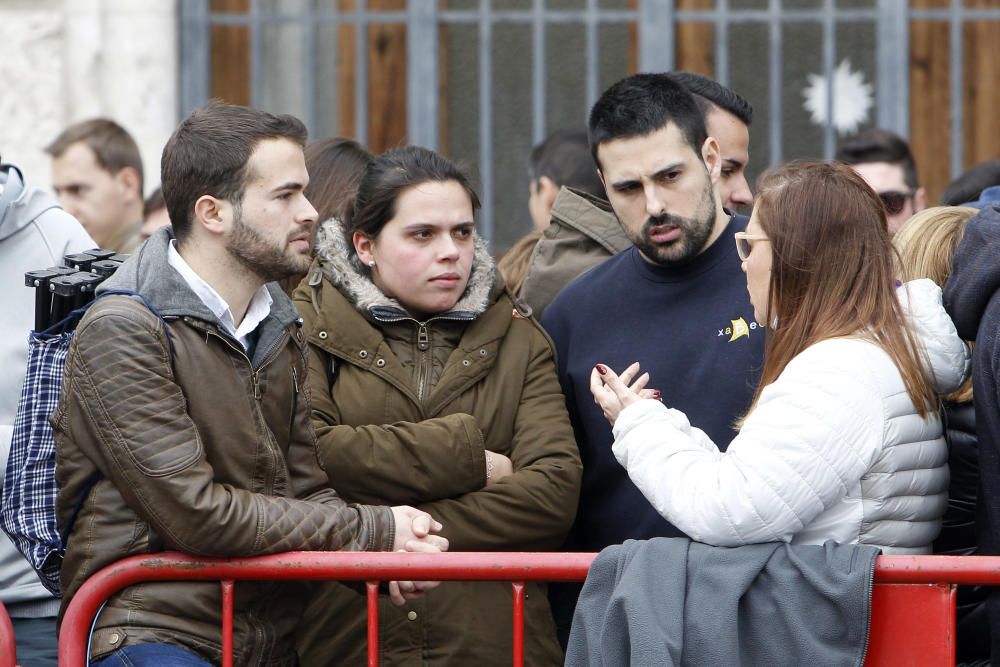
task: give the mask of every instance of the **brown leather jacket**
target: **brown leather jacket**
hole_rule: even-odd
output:
[[[251,359],[166,261],[169,229],[155,234],[103,287],[138,292],[165,318],[165,324],[136,297],[109,296],[97,302],[80,323],[68,358],[61,401],[52,418],[57,440],[60,525],[64,527],[95,471],[101,478],[86,496],[69,538],[61,576],[65,605],[90,574],[124,556],[175,549],[199,556],[239,557],[293,550],[390,550],[395,529],[389,508],[345,504],[330,487],[317,461],[306,387],[305,340],[297,314],[288,299],[272,284],[272,312],[262,324]],[[100,616],[92,645],[92,660],[127,645],[159,641],[180,645],[218,663],[221,658],[221,598],[217,582],[136,584],[113,596]],[[306,600],[306,584],[267,582],[237,583],[235,625],[236,665],[294,665],[296,660],[290,639]]]

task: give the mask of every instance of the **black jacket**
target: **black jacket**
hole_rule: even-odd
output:
[[[969,221],[954,259],[953,271],[944,291],[945,306],[955,323],[960,336],[976,342],[973,357],[973,380],[980,483],[979,530],[979,554],[1000,554],[1000,405],[998,401],[998,379],[1000,375],[1000,262],[1000,206],[995,205],[985,208]],[[994,663],[1000,661],[1000,589],[994,589],[987,604],[992,637],[992,655]]]

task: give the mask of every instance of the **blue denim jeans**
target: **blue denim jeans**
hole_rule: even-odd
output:
[[[57,649],[56,616],[37,618],[22,618],[16,617],[10,618],[14,628],[18,663],[27,667],[57,667],[58,659]]]
[[[149,643],[125,647],[96,662],[91,662],[91,667],[213,667],[212,663],[197,655],[175,645]]]

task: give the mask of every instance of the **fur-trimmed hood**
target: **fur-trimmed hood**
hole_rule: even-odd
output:
[[[317,233],[316,252],[322,274],[350,300],[358,310],[382,321],[412,316],[396,299],[386,295],[376,286],[355,252],[348,245],[342,224],[337,218],[331,218],[322,223]],[[475,250],[469,281],[465,291],[451,310],[435,316],[447,315],[457,319],[473,319],[485,312],[493,300],[493,292],[498,283],[494,261],[484,241],[477,233],[474,238]]]

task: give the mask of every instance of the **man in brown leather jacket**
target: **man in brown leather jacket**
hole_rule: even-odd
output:
[[[132,554],[177,550],[200,556],[241,557],[291,550],[442,550],[448,542],[433,533],[442,528],[426,514],[410,508],[345,504],[330,487],[317,461],[306,388],[305,339],[296,310],[273,281],[308,268],[316,212],[302,193],[309,180],[302,153],[307,131],[297,118],[212,102],[184,119],[167,144],[162,161],[162,184],[173,227],[159,230],[101,288],[137,294],[105,296],[92,306],[79,325],[67,362],[61,402],[52,418],[58,444],[59,518],[63,530],[72,522],[61,577],[65,605],[88,576],[113,561]],[[221,661],[221,601],[217,582],[135,584],[112,597],[97,620],[89,657],[99,665],[208,664]],[[234,625],[237,665],[294,665],[297,660],[290,640],[306,599],[301,584],[249,581],[238,585]],[[424,585],[396,581],[390,586],[395,599],[419,594]]]

